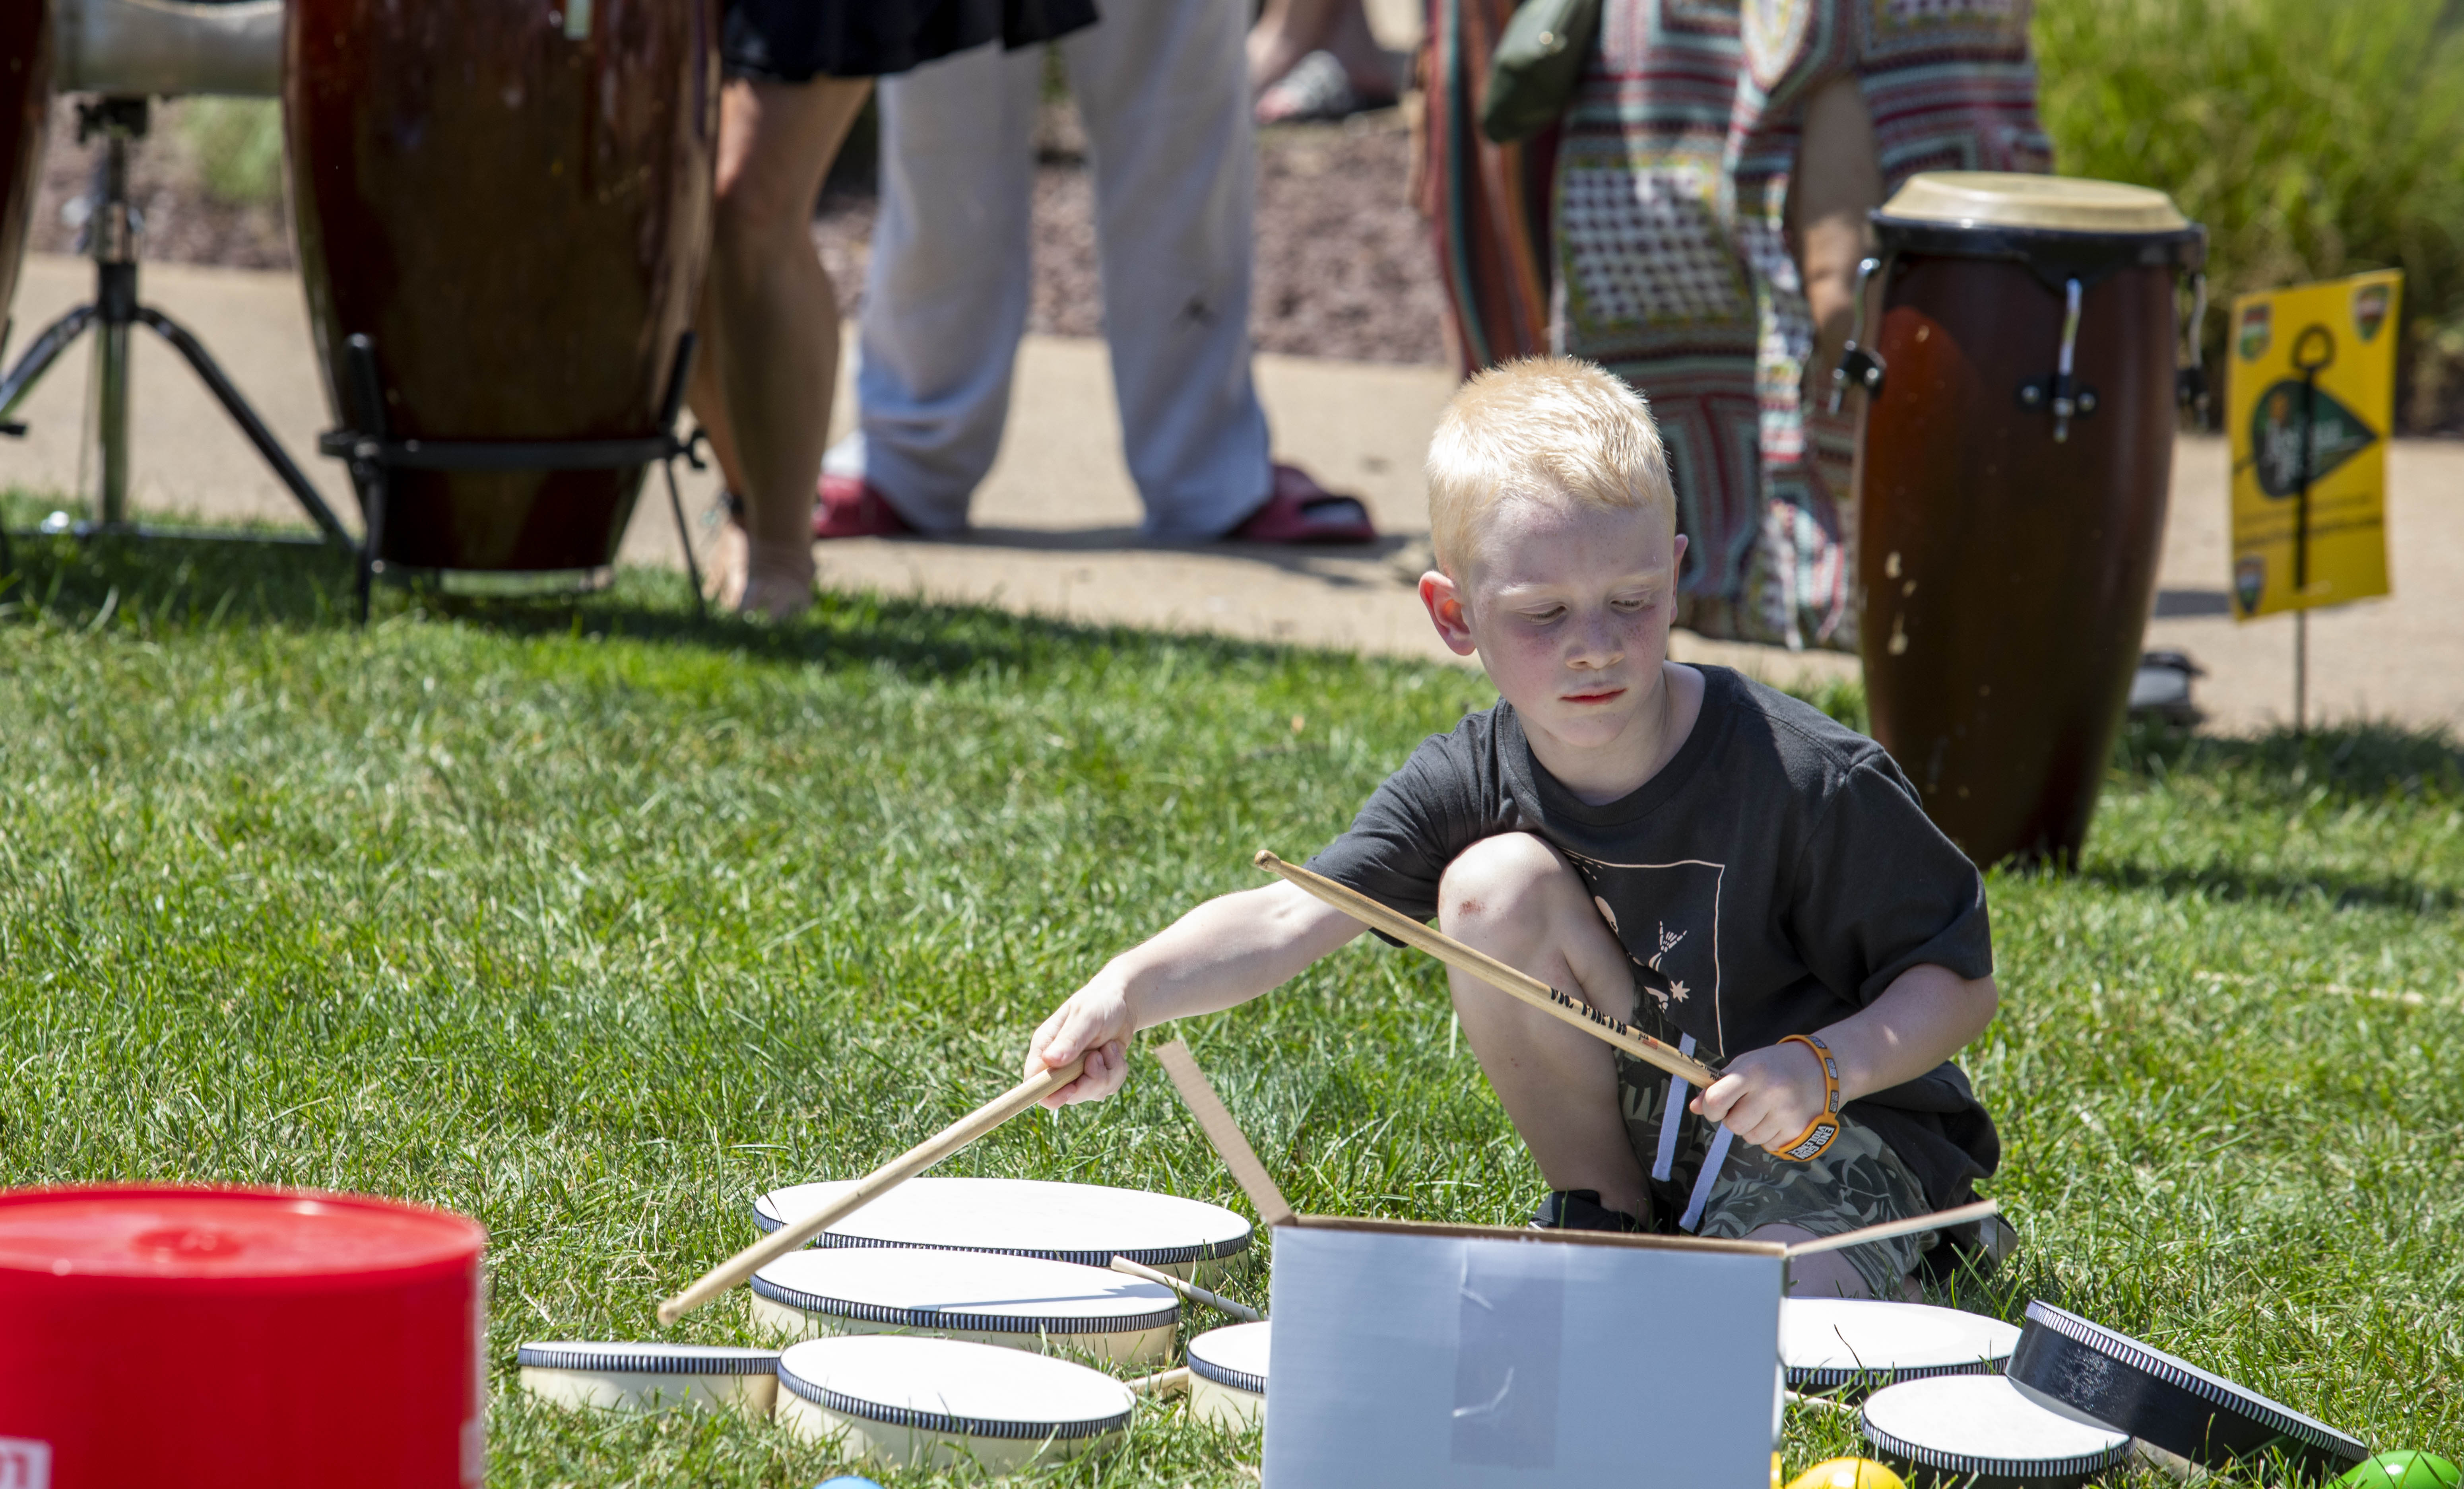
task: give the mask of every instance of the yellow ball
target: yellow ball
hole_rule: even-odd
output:
[[[1902,1478],[1890,1468],[1875,1460],[1844,1456],[1818,1463],[1798,1476],[1788,1484],[1788,1489],[1906,1489]]]

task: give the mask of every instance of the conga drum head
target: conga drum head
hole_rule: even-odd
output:
[[[1935,1485],[1971,1489],[2073,1489],[2123,1463],[2129,1456],[2130,1434],[2056,1414],[2020,1394],[2006,1379],[1996,1376],[1947,1376],[1897,1384],[1872,1394],[1861,1408],[1863,1435],[1883,1460],[1900,1471],[1913,1489]]]
[[[762,1418],[770,1415],[775,1400],[777,1348],[659,1343],[560,1340],[524,1342],[516,1352],[520,1383],[527,1391],[561,1406],[652,1412],[690,1409],[733,1408]]]
[[[1220,1262],[1247,1249],[1252,1235],[1248,1222],[1223,1207],[1166,1194],[1091,1185],[1014,1179],[952,1177],[914,1179],[888,1192],[816,1237],[822,1247],[914,1247],[994,1252],[1107,1268],[1115,1256],[1185,1278],[1221,1270]],[[823,1207],[851,1187],[853,1180],[793,1186],[761,1195],[753,1202],[756,1224],[765,1233]]]
[[[1199,1422],[1243,1431],[1263,1424],[1267,1400],[1267,1376],[1270,1348],[1270,1322],[1257,1322],[1219,1328],[1192,1337],[1187,1349],[1187,1365],[1191,1374],[1190,1400],[1192,1413]]]
[[[2343,1473],[2369,1456],[2365,1445],[2343,1432],[2159,1349],[2048,1303],[2033,1300],[2027,1308],[2028,1324],[2007,1368],[2013,1386],[2038,1404],[2078,1420],[2110,1425],[2195,1463],[2221,1469],[2239,1457],[2282,1454],[2309,1475],[2324,1477]]]
[[[1031,1256],[904,1248],[836,1248],[792,1253],[759,1270],[751,1281],[756,1326],[783,1337],[909,1330],[1025,1349],[1066,1349],[1122,1364],[1164,1360],[1171,1351],[1179,1313],[1179,1297],[1167,1287],[1117,1272]]]
[[[1791,1388],[1824,1390],[1854,1383],[1874,1387],[1938,1375],[1998,1373],[2020,1339],[2019,1327],[1985,1316],[1930,1305],[1882,1300],[1789,1298],[1781,1301],[1779,1348]]]
[[[997,1474],[1036,1462],[1103,1451],[1114,1445],[1133,1413],[1133,1393],[1119,1380],[1067,1361],[954,1340],[875,1335],[811,1340],[789,1347],[779,1361],[777,1419],[791,1432],[811,1441],[835,1443],[842,1456],[897,1466],[948,1468],[969,1463]]]

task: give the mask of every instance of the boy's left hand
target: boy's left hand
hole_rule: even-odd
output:
[[[1691,1112],[1727,1125],[1742,1140],[1766,1148],[1796,1139],[1822,1111],[1826,1093],[1822,1071],[1815,1052],[1801,1044],[1783,1044],[1748,1052],[1730,1062],[1721,1078],[1688,1103]]]

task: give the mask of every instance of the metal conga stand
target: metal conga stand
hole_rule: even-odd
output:
[[[396,471],[539,472],[620,469],[657,463],[661,468],[698,618],[708,611],[673,463],[680,457],[693,470],[705,469],[696,448],[704,438],[698,427],[682,439],[674,432],[689,385],[696,336],[689,329],[679,337],[654,434],[614,439],[449,441],[390,436],[377,352],[372,337],[359,332],[347,337],[343,398],[358,428],[339,428],[319,435],[319,453],[346,461],[365,520],[365,540],[359,549],[358,606],[363,622],[368,615],[374,580],[394,575],[397,567],[384,559],[389,476]],[[441,571],[403,567],[399,573],[413,582]]]
[[[100,470],[97,519],[67,528],[80,538],[99,536],[206,538],[235,537],[252,542],[325,544],[358,555],[361,547],[197,337],[163,312],[139,300],[138,264],[142,225],[127,197],[129,144],[147,131],[149,107],[145,97],[99,96],[77,103],[79,143],[99,133],[104,143],[99,184],[86,230],[97,279],[94,301],[77,306],[46,327],[0,383],[0,433],[23,434],[9,418],[62,353],[89,328],[97,333],[96,423]],[[189,529],[146,528],[131,522],[127,514],[131,327],[142,323],[178,351],[316,525],[321,535],[314,540]],[[0,567],[13,565],[0,532]]]

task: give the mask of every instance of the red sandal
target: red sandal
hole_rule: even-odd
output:
[[[914,531],[875,487],[860,477],[824,474],[819,480],[812,536],[818,541],[857,538],[912,535]]]
[[[1277,464],[1272,467],[1272,485],[1266,501],[1225,536],[1229,540],[1284,544],[1374,543],[1377,536],[1363,502],[1354,497],[1328,493],[1311,476],[1292,465]]]

